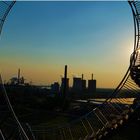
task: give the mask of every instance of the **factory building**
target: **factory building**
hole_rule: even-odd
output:
[[[81,78],[77,77],[74,77],[73,80],[73,90],[76,91],[82,91],[82,82]]]
[[[86,80],[84,80],[84,77],[82,73],[82,91],[85,91],[86,89]]]
[[[59,93],[60,87],[58,82],[54,82],[51,86],[51,91],[54,93]]]
[[[92,76],[91,80],[88,80],[88,92],[91,93],[95,93],[96,91],[96,81],[97,80],[93,79],[93,73]]]
[[[80,77],[74,77],[73,80],[73,91],[84,91],[86,88],[86,80],[83,79],[83,75],[82,73],[82,78]]]

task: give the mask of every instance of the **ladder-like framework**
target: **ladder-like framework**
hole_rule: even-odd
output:
[[[95,108],[87,114],[70,123],[59,126],[56,128],[51,129],[44,127],[43,129],[38,126],[33,126],[29,127],[32,133],[32,136],[27,136],[26,133],[17,118],[11,105],[5,89],[1,80],[1,84],[2,88],[1,95],[5,100],[0,108],[0,135],[2,139],[15,140],[21,139],[26,140],[30,139],[35,140],[33,139],[40,140],[82,140],[99,139],[108,134],[112,129],[116,129],[120,125],[122,125],[124,121],[126,121],[131,114],[139,108],[140,100],[140,72],[140,53],[139,49],[140,45],[140,3],[139,1],[128,1],[131,8],[134,20],[134,50],[130,58],[130,65],[125,75],[122,80],[118,86],[107,100],[101,105]],[[5,20],[8,13],[14,4],[16,2],[6,2],[0,1],[0,10],[2,6],[1,5],[5,6],[5,10],[1,11],[0,12],[1,15],[0,20],[1,21],[0,26],[0,31],[1,33],[2,26]],[[128,99],[127,98],[131,95],[134,99],[133,104],[125,104]]]
[[[0,76],[0,139],[5,140],[29,140],[29,139],[25,131],[24,131],[23,127],[19,121],[14,111],[7,94],[3,83],[1,75]],[[1,35],[3,25],[5,21],[8,14],[15,3],[15,1],[0,1],[0,33]]]

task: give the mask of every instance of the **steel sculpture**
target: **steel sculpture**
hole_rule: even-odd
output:
[[[91,140],[100,139],[105,136],[111,131],[115,129],[128,119],[130,115],[140,107],[140,50],[140,1],[128,1],[132,11],[134,22],[134,50],[130,58],[130,64],[121,82],[120,83],[108,99],[100,106],[95,108],[90,112],[83,116],[75,120],[70,123],[61,125],[56,128],[50,129],[44,126],[43,130],[38,126],[29,126],[32,136],[26,136],[26,129],[24,130],[15,113],[12,107],[1,78],[0,77],[0,81],[2,89],[1,93],[4,98],[6,102],[3,103],[3,109],[1,106],[0,115],[0,135],[1,139],[6,140],[16,140],[21,139],[26,140],[30,139],[35,140],[73,140]],[[0,1],[0,33],[1,33],[4,22],[9,12],[13,5],[14,5],[15,1]],[[124,105],[127,99],[127,93],[132,96],[134,100],[132,105]]]

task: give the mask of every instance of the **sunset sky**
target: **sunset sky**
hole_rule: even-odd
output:
[[[4,25],[1,38],[0,39],[0,70],[5,81],[16,75],[19,67],[22,74],[27,80],[27,82],[32,80],[34,84],[49,84],[55,81],[60,82],[60,78],[64,70],[64,65],[68,64],[68,75],[70,79],[70,83],[72,84],[72,76],[79,76],[83,73],[85,79],[90,79],[92,72],[97,82],[97,87],[111,88],[115,88],[125,73],[129,65],[129,58],[133,48],[133,44],[134,34],[132,13],[127,1],[105,2],[94,1],[88,2],[47,2],[16,2],[7,19]]]

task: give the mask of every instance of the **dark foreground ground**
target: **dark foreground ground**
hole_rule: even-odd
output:
[[[97,106],[94,105],[89,103],[77,103],[73,102],[70,100],[66,100],[65,103],[65,108],[63,109],[64,105],[63,100],[64,99],[58,96],[54,97],[47,96],[44,92],[44,91],[37,89],[33,87],[22,87],[16,86],[18,87],[14,87],[7,89],[9,98],[19,119],[22,123],[27,123],[31,126],[33,130],[37,128],[35,127],[40,127],[39,129],[45,126],[46,130],[48,128],[55,128],[58,124],[58,126],[64,123],[64,124],[76,119],[90,111]],[[106,138],[103,139],[108,140],[140,140],[140,111],[137,111],[128,121],[124,123],[124,125],[119,127],[119,129],[112,131],[109,134]],[[1,103],[3,107],[6,104],[3,95],[1,95]],[[101,95],[102,96],[98,96],[98,98],[103,98],[108,97]],[[107,90],[106,92],[100,91],[102,94],[102,92],[106,95]],[[91,98],[95,100],[95,97]]]

